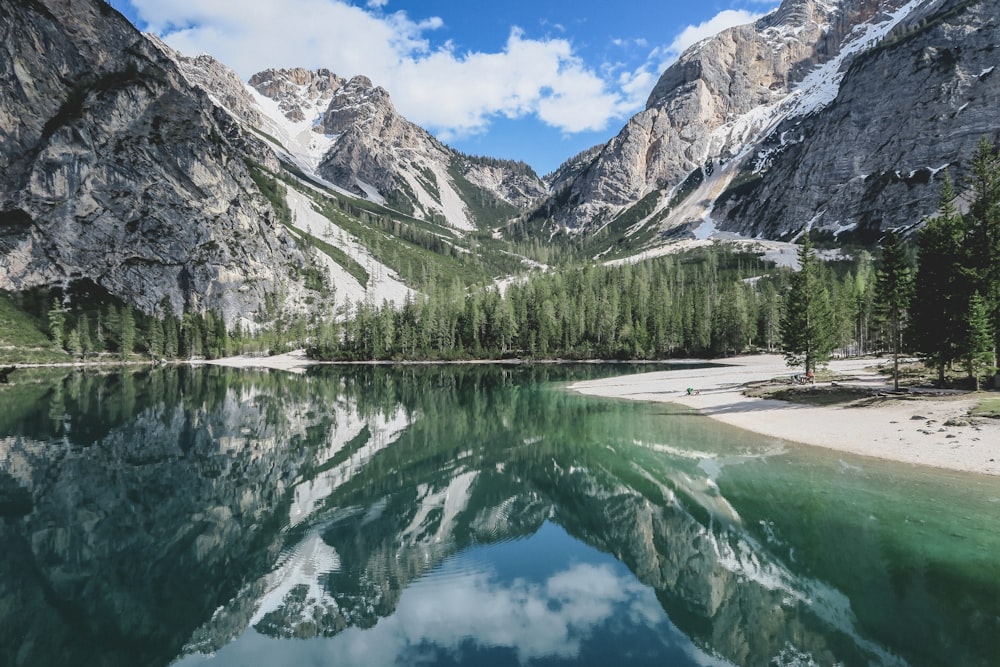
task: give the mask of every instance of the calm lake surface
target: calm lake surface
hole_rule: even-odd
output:
[[[680,407],[587,398],[564,390],[568,381],[637,371],[625,365],[317,367],[306,374],[173,366],[136,373],[15,375],[16,386],[0,387],[0,665],[1000,665],[1000,479],[888,464],[799,446],[734,430]]]

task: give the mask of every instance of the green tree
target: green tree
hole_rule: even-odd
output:
[[[89,320],[86,314],[81,315],[77,324],[77,329],[79,333],[79,339],[81,352],[80,353],[81,358],[85,358],[88,352],[93,351],[92,340],[90,330]]]
[[[59,298],[54,298],[51,306],[47,314],[49,328],[49,332],[55,346],[60,349],[63,346],[65,334],[65,315]]]
[[[165,337],[163,323],[160,319],[153,317],[150,321],[147,334],[148,350],[150,357],[154,359],[162,358],[164,355],[164,349]]]
[[[128,358],[132,352],[134,347],[136,335],[136,326],[134,316],[130,307],[126,305],[122,309],[119,320],[119,357],[124,360]]]
[[[877,314],[888,326],[891,338],[890,347],[893,357],[893,373],[894,389],[899,390],[899,358],[902,351],[903,337],[913,286],[913,274],[901,237],[891,229],[883,239],[881,245],[882,253],[881,264],[876,274],[875,304]]]
[[[996,353],[1000,345],[1000,160],[992,143],[984,138],[980,142],[972,159],[973,181],[972,185],[973,197],[968,214],[965,218],[967,241],[964,246],[968,253],[967,268],[971,275],[971,282],[981,295],[993,335],[993,357],[992,365],[996,367]]]
[[[911,348],[919,354],[926,364],[937,369],[939,383],[944,383],[946,369],[960,357],[964,333],[956,323],[964,322],[968,306],[967,280],[969,275],[963,265],[964,222],[955,204],[956,195],[952,181],[946,176],[942,189],[938,215],[926,221],[918,236],[918,266],[914,279],[907,339]]]
[[[965,340],[966,366],[970,378],[974,379],[976,392],[980,390],[980,375],[984,372],[995,372],[994,341],[994,333],[988,306],[986,301],[979,292],[975,292],[970,299],[964,328]]]
[[[821,269],[809,238],[806,234],[798,255],[800,266],[799,270],[792,276],[780,324],[781,336],[781,348],[789,366],[803,365],[806,372],[815,372],[817,365],[827,362],[834,345],[834,327],[828,292],[821,280]]]
[[[83,349],[81,343],[80,330],[74,327],[68,334],[66,344],[67,350],[72,357],[79,358],[83,356]]]

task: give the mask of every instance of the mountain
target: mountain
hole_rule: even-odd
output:
[[[265,153],[267,148],[216,107],[202,90],[190,87],[176,65],[104,2],[48,0],[30,3],[0,0],[0,28],[3,32],[0,117],[0,289],[15,290],[87,280],[147,312],[159,312],[166,297],[179,310],[216,310],[230,323],[262,314],[268,295],[283,294],[289,309],[305,297],[304,286],[287,268],[308,265],[308,261],[257,189],[244,158]]]
[[[833,1],[787,0],[774,12],[749,25],[728,29],[691,47],[663,73],[642,110],[573,178],[561,186],[532,216],[545,230],[562,229],[578,235],[609,229],[615,238],[632,240],[629,251],[675,238],[704,237],[722,231],[755,238],[789,239],[808,228],[838,234],[850,230],[868,238],[885,228],[911,226],[936,209],[942,169],[949,166],[958,178],[964,177],[966,160],[982,136],[997,137],[998,80],[993,76],[1000,4],[995,0],[839,0]]]
[[[254,74],[240,90],[236,74],[206,54],[193,59],[174,52],[161,43],[161,47],[177,61],[191,83],[213,92],[216,102],[249,128],[261,133],[298,168],[348,193],[387,206],[403,214],[445,225],[462,233],[489,227],[516,216],[548,194],[543,182],[526,163],[464,155],[448,147],[397,112],[388,92],[363,75],[345,79],[326,69],[269,69]]]
[[[3,59],[0,78],[0,290],[54,289],[65,297],[73,285],[85,282],[149,314],[163,315],[167,299],[176,313],[215,311],[228,323],[258,327],[284,314],[341,317],[358,301],[401,303],[426,284],[484,284],[524,270],[529,263],[515,248],[546,249],[563,234],[572,237],[572,252],[612,259],[628,258],[691,238],[795,239],[807,228],[840,240],[870,240],[887,228],[911,228],[935,210],[945,169],[963,187],[972,150],[980,138],[1000,139],[1000,78],[996,77],[999,0],[785,0],[778,9],[752,24],[729,29],[695,45],[662,73],[646,104],[609,143],[581,152],[543,180],[522,162],[460,154],[397,112],[388,93],[363,76],[346,79],[326,69],[268,69],[245,81],[209,56],[186,57],[138,31],[103,1],[0,1]]]
[[[881,43],[854,58],[846,70],[836,97],[820,112],[798,120],[787,119],[768,135],[755,156],[757,162],[742,166],[743,190],[718,206],[722,227],[774,238],[798,233],[805,225],[830,232],[849,232],[863,239],[877,238],[880,230],[913,226],[937,209],[945,170],[961,185],[968,185],[970,161],[978,142],[984,137],[995,143],[1000,139],[1000,77],[993,75],[1000,59],[995,47],[1000,41],[1000,1],[965,2],[953,1],[923,4],[905,18]]]
[[[348,80],[326,69],[267,69],[252,76],[244,85],[232,71],[209,56],[185,57],[151,36],[151,40],[178,65],[190,84],[203,90],[247,132],[261,138],[272,152],[270,172],[288,185],[282,204],[289,208],[288,223],[305,242],[321,249],[316,259],[330,275],[340,309],[362,300],[402,302],[429,274],[464,273],[463,282],[490,280],[521,268],[522,259],[497,240],[479,242],[476,232],[493,229],[522,214],[547,194],[546,184],[524,162],[466,155],[453,150],[396,111],[387,92],[362,75]],[[339,252],[329,253],[332,238]]]
[[[87,0],[73,7],[61,0],[28,3],[2,0],[0,7],[4,67],[0,69],[0,288],[11,293],[40,289],[58,297],[72,309],[80,292],[158,315],[213,311],[229,326],[253,330],[285,316],[339,316],[360,301],[402,303],[422,281],[437,276],[470,284],[513,273],[523,261],[501,242],[472,235],[506,221],[543,196],[546,188],[526,164],[457,154],[396,113],[387,94],[362,76],[348,81],[328,71],[268,70],[246,82],[209,56],[186,57],[139,31],[103,1]]]

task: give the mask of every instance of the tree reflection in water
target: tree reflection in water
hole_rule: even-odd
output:
[[[490,366],[316,367],[305,375],[172,366],[148,371],[26,379],[0,396],[0,505],[4,554],[0,561],[0,653],[9,664],[144,664],[193,663],[216,651],[216,664],[235,664],[246,656],[367,658],[392,661],[601,662],[630,645],[629,662],[766,664],[811,660],[818,664],[990,664],[1000,648],[1000,550],[992,524],[1000,483],[989,479],[953,477],[794,450],[710,422],[681,409],[582,398],[561,389],[557,383],[626,369],[594,365]]]

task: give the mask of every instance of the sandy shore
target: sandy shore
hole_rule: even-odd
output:
[[[305,372],[315,362],[307,357],[304,350],[298,350],[278,355],[266,356],[251,356],[243,355],[200,361],[199,363],[237,368],[256,368],[289,371],[299,373]]]
[[[858,407],[844,406],[818,407],[744,396],[742,391],[744,383],[789,378],[791,373],[780,356],[766,355],[726,359],[724,367],[687,369],[639,374],[573,384],[570,388],[584,394],[644,401],[669,402],[696,408],[707,416],[746,430],[789,441],[900,462],[989,475],[1000,475],[1000,420],[986,419],[969,421],[968,410],[980,400],[967,394],[956,396],[926,396],[886,399],[873,406]],[[829,370],[853,377],[840,383],[890,389],[883,377],[872,370],[876,362],[869,360],[833,360]],[[686,392],[689,387],[699,392],[691,396]]]

